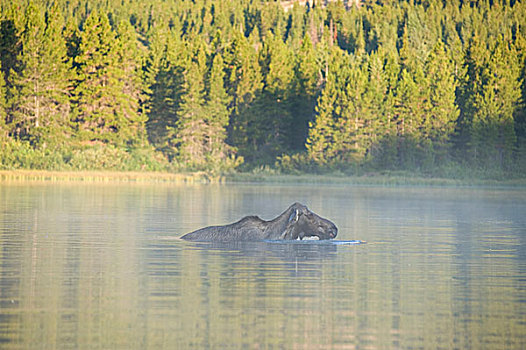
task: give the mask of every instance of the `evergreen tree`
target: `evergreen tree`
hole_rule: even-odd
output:
[[[517,52],[517,61],[520,68],[521,94],[520,102],[517,106],[514,116],[515,126],[515,130],[517,137],[517,167],[518,171],[526,172],[526,38],[519,32],[515,41],[515,49]]]
[[[133,58],[126,57],[134,53],[126,40],[134,40],[129,33],[121,32],[121,37],[117,37],[110,25],[107,16],[94,11],[86,20],[81,33],[78,54],[75,58],[75,65],[77,69],[77,82],[74,93],[75,100],[76,121],[79,135],[83,140],[98,141],[120,145],[131,142],[143,129],[144,120],[134,107],[138,106],[137,95],[138,88],[134,86],[133,75],[125,76],[127,68],[134,70]],[[125,94],[133,90],[131,97]]]
[[[456,147],[460,159],[475,163],[479,156],[479,145],[473,142],[474,131],[474,116],[477,112],[476,101],[476,96],[481,95],[483,86],[482,74],[483,66],[487,61],[486,52],[478,36],[474,35],[470,39],[465,51],[464,58],[464,69],[465,73],[461,78],[458,96],[457,97],[457,104],[460,110],[460,114],[457,122],[456,141]]]
[[[66,43],[67,55],[69,59],[73,62],[74,58],[78,55],[78,51],[80,38],[79,39],[80,33],[79,26],[76,20],[70,17],[66,22],[65,27],[63,32],[63,36]]]
[[[9,81],[11,82],[13,98],[11,98],[11,117],[12,133],[17,138],[28,139],[35,132],[34,129],[40,127],[40,116],[41,112],[40,103],[42,89],[39,83],[42,75],[39,69],[39,52],[42,47],[45,26],[44,17],[39,9],[32,2],[26,8],[24,16],[25,21],[23,30],[21,34],[19,46],[21,48],[16,60],[21,63],[18,67],[11,69]]]
[[[463,75],[461,71],[463,67],[464,49],[463,43],[456,26],[458,25],[458,7],[451,3],[447,2],[443,11],[444,15],[442,34],[442,39],[444,44],[444,48],[448,53],[448,55],[453,62],[452,73],[454,73],[457,79]]]
[[[170,140],[169,143],[173,147],[176,161],[184,167],[196,170],[203,169],[206,165],[206,139],[208,135],[207,126],[204,121],[206,117],[205,98],[205,88],[202,73],[202,69],[195,60],[185,69],[184,76],[183,92],[177,113],[177,118],[174,127],[168,127]]]
[[[262,66],[265,74],[265,90],[277,95],[284,96],[289,92],[291,83],[294,76],[294,70],[295,60],[292,52],[283,41],[279,32],[275,35],[270,32],[268,32],[264,42]]]
[[[366,91],[368,84],[369,75],[367,62],[354,61],[351,66],[351,70],[346,88],[346,95],[347,101],[344,114],[345,133],[346,145],[345,150],[347,162],[352,163],[356,163],[363,160],[371,142],[371,134],[377,131],[372,129],[374,125],[374,117],[370,111],[371,105],[367,98]]]
[[[369,77],[364,98],[368,107],[368,112],[371,122],[371,138],[367,155],[372,162],[380,168],[392,169],[396,167],[398,154],[397,145],[396,110],[396,89],[399,72],[398,57],[394,52],[386,52],[380,50],[376,53],[372,54],[369,58]]]
[[[442,159],[448,156],[450,152],[450,141],[453,135],[455,124],[459,115],[459,110],[456,104],[456,97],[457,81],[454,75],[454,63],[448,56],[442,42],[438,42],[428,58],[426,63],[425,74],[430,83],[429,92],[429,99],[428,110],[426,110],[423,126],[424,137],[432,141],[432,145],[435,155]]]
[[[229,83],[229,94],[233,96],[232,109],[232,114],[230,128],[230,138],[233,145],[239,149],[241,155],[246,156],[250,154],[250,150],[254,148],[253,143],[254,139],[249,135],[248,129],[251,127],[252,115],[251,107],[256,98],[261,92],[263,85],[263,79],[258,61],[257,51],[254,47],[250,45],[246,37],[236,32],[232,43],[227,51],[225,60],[230,68],[228,73]]]
[[[24,18],[26,11],[20,11],[20,5],[14,2],[9,5],[6,11],[1,14],[0,21],[0,60],[2,64],[2,70],[6,84],[6,97],[9,101],[11,98],[11,94],[10,73],[18,68],[19,63],[17,59],[20,49],[20,43],[19,36],[26,21]]]
[[[404,7],[404,31],[402,41],[403,50],[409,53],[408,61],[404,62],[404,53],[400,54],[402,61],[402,65],[407,64],[409,69],[414,65],[418,65],[423,66],[428,54],[434,46],[436,42],[440,37],[441,26],[440,19],[436,14],[440,13],[441,9],[436,9],[434,5],[430,3],[427,8],[416,4],[406,3]]]
[[[7,131],[6,122],[6,116],[7,118],[6,109],[6,92],[5,81],[1,67],[1,60],[0,62],[0,140],[1,142],[5,141],[8,133]]]
[[[122,84],[114,74],[118,59],[115,48],[116,42],[116,36],[112,30],[106,15],[93,11],[86,20],[80,33],[78,53],[74,62],[77,69],[77,80],[74,95],[76,122],[79,135],[83,140],[109,142],[118,144],[123,142],[120,136],[123,115],[118,110],[120,106],[116,105],[123,88]]]
[[[278,156],[300,165],[342,169],[366,162],[381,169],[412,168],[431,169],[451,160],[466,160],[466,165],[503,171],[523,168],[526,146],[524,18],[526,7],[522,2],[505,3],[448,1],[362,1],[317,3],[314,7],[295,4],[287,13],[280,2],[234,1],[108,1],[101,3],[21,0],[0,2],[0,69],[4,81],[0,80],[1,129],[4,136],[27,151],[29,144],[60,160],[78,156],[78,147],[95,143],[111,144],[97,150],[117,150],[123,159],[149,143],[180,168],[226,170],[236,165],[236,152],[247,159],[247,167],[273,163]]]
[[[363,23],[361,19],[356,23],[356,32],[353,36],[353,40],[352,47],[355,54],[355,55],[360,56],[364,54],[365,54],[365,45],[366,47],[365,38],[365,33],[363,29]]]
[[[333,134],[332,149],[334,160],[344,166],[348,166],[362,160],[367,149],[371,124],[367,114],[367,106],[364,97],[365,90],[368,76],[367,77],[366,65],[362,65],[356,56],[350,56],[343,54],[340,57],[339,66],[335,77],[338,85],[337,99],[334,106],[333,113],[334,127]]]
[[[181,91],[180,87],[183,81],[182,73],[183,69],[170,53],[173,52],[180,52],[181,43],[173,39],[178,38],[171,33],[167,25],[163,24],[157,24],[151,31],[149,35],[149,49],[144,68],[144,82],[145,101],[143,105],[144,111],[148,116],[146,124],[149,141],[157,148],[162,149],[166,147],[167,137],[167,126],[174,126],[178,105],[180,99]]]
[[[489,58],[487,51],[478,43],[477,38],[473,37],[466,53],[467,74],[462,88],[461,101],[463,107],[460,121],[461,141],[469,151],[470,160],[474,165],[483,166],[490,166],[509,167],[516,137],[514,127],[513,113],[520,99],[520,85],[519,76],[520,72],[513,53],[507,43],[502,40],[498,40]]]
[[[316,53],[314,49],[310,35],[307,32],[303,38],[302,44],[297,55],[296,77],[297,85],[297,93],[313,97],[318,93],[320,82],[320,68],[316,58]]]
[[[144,103],[143,86],[142,68],[143,54],[139,47],[139,43],[136,32],[128,21],[122,21],[117,28],[117,34],[115,51],[117,56],[116,69],[118,73],[119,83],[122,88],[121,94],[117,95],[120,108],[127,125],[128,126],[120,129],[120,137],[131,142],[136,142],[142,145],[145,141],[145,129],[146,117],[142,107]]]
[[[511,50],[507,42],[501,39],[497,43],[490,60],[483,71],[484,86],[480,95],[476,96],[476,105],[477,109],[473,123],[473,143],[479,147],[484,155],[484,161],[490,164],[497,164],[501,167],[511,167],[513,149],[516,139],[513,115],[515,109],[520,99],[520,93],[519,70],[515,60],[516,53]]]
[[[69,75],[67,62],[65,41],[62,36],[62,20],[58,14],[52,14],[56,7],[44,16],[40,9],[31,2],[26,9],[24,30],[21,35],[21,49],[18,59],[20,66],[16,71],[12,71],[10,78],[14,89],[10,109],[12,116],[11,121],[13,134],[18,138],[31,141],[34,145],[43,147],[59,145],[63,143],[65,137],[70,134],[69,123],[69,115],[70,109],[68,92],[69,88]]]
[[[293,123],[290,108],[290,98],[295,64],[292,52],[281,39],[281,35],[268,32],[266,36],[260,58],[262,68],[264,75],[264,86],[263,90],[250,110],[247,132],[250,142],[248,152],[253,159],[261,160],[265,157],[269,157],[271,162],[278,155],[289,149]]]
[[[300,7],[298,3],[294,4],[292,9],[288,12],[288,16],[285,35],[285,41],[288,47],[297,50],[302,44],[302,40],[304,37],[304,25],[306,13],[306,7],[302,6]]]
[[[205,151],[207,162],[211,167],[216,169],[223,167],[223,170],[236,165],[234,154],[234,149],[226,143],[230,112],[229,107],[231,100],[224,87],[224,63],[221,55],[216,55],[213,60],[208,81],[208,91],[206,101],[205,121],[206,125]]]
[[[326,166],[334,155],[332,148],[334,130],[333,107],[335,105],[337,93],[335,79],[329,75],[322,93],[318,101],[316,108],[316,116],[315,121],[309,123],[309,133],[306,142],[306,146],[310,160],[311,158],[317,165]]]
[[[423,141],[423,136],[421,128],[426,108],[423,99],[425,95],[422,90],[422,86],[418,84],[412,74],[407,70],[403,68],[396,90],[395,120],[397,124],[397,132],[400,142],[398,146],[398,150],[399,166],[406,168],[409,167],[413,168],[420,166],[420,161],[423,155],[420,152],[419,144]]]
[[[358,24],[361,35],[355,34],[359,37],[357,43],[360,48],[363,39],[363,45],[367,47],[367,52],[373,52],[381,48],[383,50],[395,53],[399,36],[399,31],[402,26],[403,9],[395,4],[388,6],[374,6],[373,10],[367,11],[365,7],[361,7],[360,12],[364,13],[363,14]],[[372,26],[369,33],[367,33],[363,30],[364,24]],[[368,39],[366,43],[366,38]]]
[[[300,48],[297,55],[295,70],[295,76],[293,80],[293,89],[294,93],[290,98],[290,106],[294,124],[293,127],[295,131],[291,136],[290,143],[293,151],[298,151],[304,149],[307,136],[309,123],[313,121],[315,104],[321,88],[321,71],[311,39],[307,32],[304,37]]]
[[[306,146],[309,158],[316,164],[322,167],[332,166],[337,158],[341,145],[334,142],[338,140],[337,129],[341,126],[336,124],[340,118],[342,110],[342,105],[345,101],[342,95],[345,85],[346,74],[348,73],[346,62],[346,55],[339,48],[333,47],[330,52],[330,58],[325,85],[317,103],[316,110],[316,116],[314,122],[309,123],[309,133],[306,142]],[[340,136],[339,141],[343,141]]]
[[[369,133],[371,146],[374,144],[389,131],[391,118],[393,114],[393,87],[391,87],[388,74],[385,68],[385,53],[381,52],[377,52],[370,55],[367,62],[367,81],[363,97],[364,103],[364,114],[369,121],[370,127]]]
[[[397,125],[397,133],[399,141],[397,146],[398,154],[398,165],[404,167],[420,167],[424,158],[429,158],[429,145],[425,137],[423,130],[423,123],[429,102],[429,83],[428,78],[424,75],[422,57],[424,49],[424,43],[417,44],[410,41],[410,29],[406,23],[402,39],[400,54],[401,71],[397,84],[395,92],[395,115],[393,119]],[[427,144],[422,148],[423,143]]]

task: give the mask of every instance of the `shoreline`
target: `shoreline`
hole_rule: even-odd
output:
[[[178,184],[234,184],[238,183],[269,184],[309,184],[320,185],[324,184],[332,185],[381,186],[391,187],[396,186],[464,187],[476,186],[489,187],[499,187],[526,188],[526,178],[501,180],[487,179],[460,179],[429,177],[425,177],[409,174],[373,174],[358,176],[349,176],[337,174],[320,175],[312,174],[293,175],[283,174],[268,174],[238,173],[223,175],[211,175],[204,172],[182,173],[153,172],[85,171],[59,171],[37,170],[0,170],[0,183],[25,182],[71,182],[94,183],[155,183]]]
[[[222,177],[213,177],[203,172],[187,173],[152,172],[116,171],[60,171],[38,170],[0,170],[0,183],[33,181],[42,182],[73,182],[96,183],[164,183],[183,184],[206,183],[222,183]]]

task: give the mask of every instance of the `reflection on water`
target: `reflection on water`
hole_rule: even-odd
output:
[[[526,192],[514,190],[383,188],[311,186],[211,186],[39,184],[0,184],[0,347],[10,349],[57,348],[120,348],[124,349],[195,348],[474,348],[526,348]],[[315,212],[338,224],[340,240],[361,239],[369,242],[365,245],[277,244],[261,242],[233,244],[193,243],[176,239],[182,234],[207,225],[231,223],[246,215],[257,214],[266,219],[274,218],[294,201],[304,202]]]

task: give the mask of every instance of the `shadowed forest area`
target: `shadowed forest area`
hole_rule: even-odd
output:
[[[76,0],[0,0],[0,169],[178,171],[204,171],[214,173],[267,170],[279,173],[332,173],[355,174],[398,170],[439,177],[469,177],[506,178],[523,177],[526,170],[526,3],[518,1],[358,1],[287,5],[287,11],[279,1],[241,0],[114,0],[98,1]]]

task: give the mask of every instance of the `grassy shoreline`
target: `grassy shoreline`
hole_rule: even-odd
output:
[[[253,183],[268,184],[324,184],[369,186],[442,186],[446,187],[469,186],[510,187],[526,187],[526,178],[498,180],[468,178],[470,179],[456,179],[418,176],[409,173],[395,174],[373,174],[357,176],[348,176],[336,174],[332,175],[314,175],[310,174],[300,175],[269,174],[237,173],[220,176],[213,176],[204,172],[184,173],[152,172],[87,171],[58,171],[36,170],[0,170],[0,183],[33,181],[40,182],[73,182],[96,183],[160,183],[183,184]]]
[[[389,175],[378,174],[354,176],[336,175],[267,175],[245,174],[233,174],[225,180],[226,183],[240,183],[244,182],[248,183],[289,184],[329,184],[344,185],[367,186],[416,186],[449,187],[483,186],[494,187],[507,187],[526,188],[526,178],[518,179],[495,180],[489,179],[458,179],[431,177],[426,177],[409,174],[387,174]]]
[[[224,180],[220,177],[213,177],[203,172],[187,173],[150,172],[116,171],[59,171],[37,170],[0,170],[0,183],[7,182],[39,181],[46,182],[75,182],[98,183],[114,182],[123,183],[168,183],[181,184],[204,183],[219,183]]]

